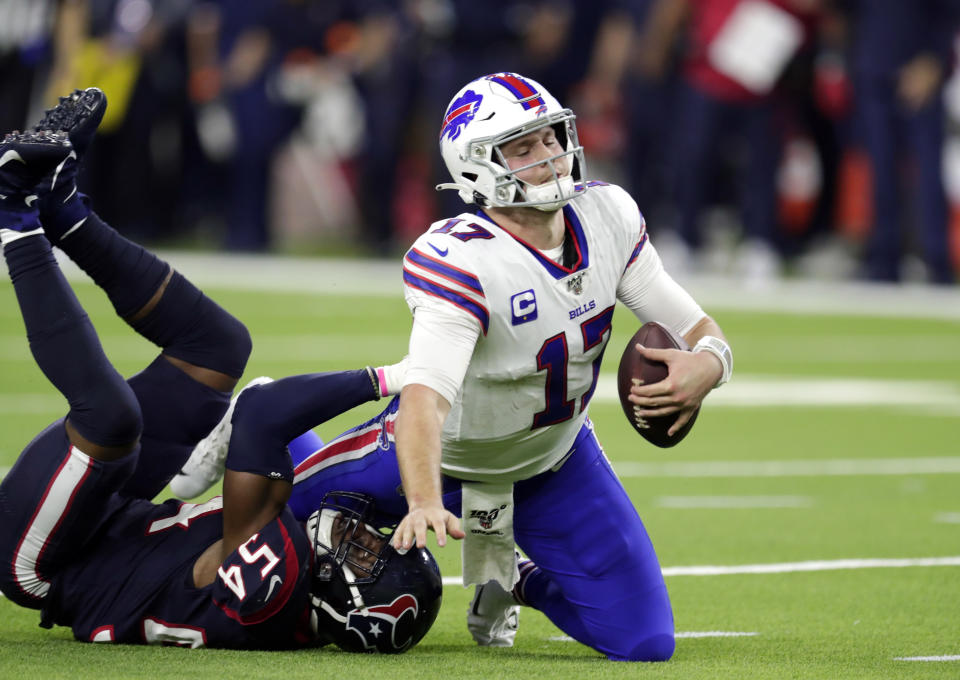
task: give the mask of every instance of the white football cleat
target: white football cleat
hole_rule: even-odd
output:
[[[232,429],[232,417],[237,401],[244,390],[253,386],[265,384],[274,381],[269,377],[262,376],[252,380],[234,395],[223,417],[207,436],[196,444],[189,458],[170,483],[170,488],[175,495],[183,499],[193,498],[204,492],[223,477]]]
[[[467,626],[475,641],[481,646],[500,647],[512,647],[517,633],[520,607],[511,593],[507,591],[496,581],[491,581],[483,585],[477,586],[467,614]]]

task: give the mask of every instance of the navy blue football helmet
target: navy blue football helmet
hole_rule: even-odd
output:
[[[431,553],[425,548],[413,548],[401,554],[390,545],[390,535],[371,525],[375,510],[373,497],[351,492],[332,492],[326,494],[319,509],[310,516],[306,524],[315,549],[315,565],[311,590],[311,626],[322,643],[333,643],[345,651],[371,653],[402,653],[416,645],[426,634],[436,619],[442,601],[442,582],[439,569]]]

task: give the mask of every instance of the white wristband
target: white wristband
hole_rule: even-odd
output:
[[[722,365],[722,375],[714,387],[718,387],[723,384],[729,381],[733,368],[733,364],[732,351],[729,345],[723,340],[714,336],[705,336],[700,338],[692,349],[695,353],[704,351],[709,352],[718,358]]]

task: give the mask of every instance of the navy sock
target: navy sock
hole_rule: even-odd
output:
[[[70,199],[66,208],[41,215],[46,231],[60,234],[57,245],[106,292],[118,315],[129,320],[153,297],[170,271],[169,265],[146,249],[126,239],[90,210],[85,195]],[[161,348],[170,356],[235,377],[241,377],[252,346],[246,328],[239,321],[216,304],[179,273],[174,272],[156,306],[145,316],[129,323],[141,335]],[[78,206],[81,202],[86,209],[85,220]]]
[[[107,359],[92,324],[57,265],[49,242],[39,234],[5,244],[4,252],[9,272],[21,310],[31,351],[41,371],[67,400],[70,406],[69,420],[84,438],[103,446],[123,446],[139,438],[142,425],[140,410],[132,390]]]
[[[142,247],[126,239],[91,211],[79,227],[64,237],[54,241],[65,253],[105,291],[119,316],[126,318],[133,315],[147,303],[160,286],[169,271],[169,265]],[[48,234],[52,234],[51,222],[57,226],[66,213],[58,213],[58,219],[42,214],[41,219]],[[66,222],[74,220],[72,214]]]

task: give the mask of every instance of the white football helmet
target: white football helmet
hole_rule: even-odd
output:
[[[573,111],[561,107],[558,101],[537,82],[513,73],[496,73],[479,78],[469,83],[458,92],[447,107],[440,133],[440,147],[443,160],[454,181],[438,185],[437,189],[456,189],[464,202],[497,207],[533,207],[546,211],[555,211],[586,190],[584,149],[579,145]],[[552,126],[564,152],[511,171],[501,151],[502,145],[547,126]],[[545,163],[552,171],[553,179],[539,185],[532,185],[517,178],[514,173]],[[567,159],[565,163],[557,165],[558,159]]]

